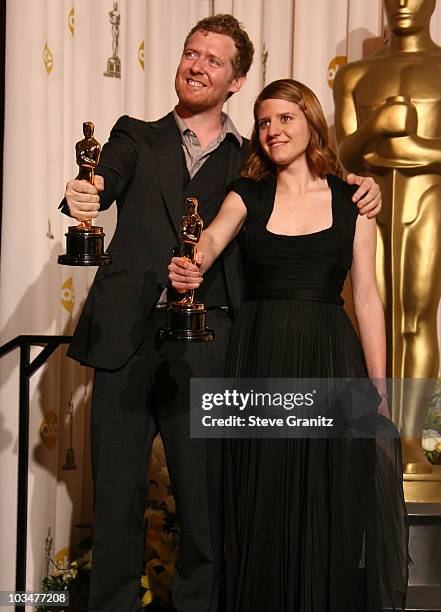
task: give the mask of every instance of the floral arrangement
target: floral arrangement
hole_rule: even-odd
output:
[[[141,599],[144,606],[149,604],[158,609],[169,607],[173,570],[179,545],[179,529],[176,516],[175,502],[171,492],[170,480],[166,464],[164,451],[161,440],[158,436],[155,440],[149,471],[149,497],[146,511],[147,531],[146,554],[146,573],[142,577],[141,584],[144,591]]]
[[[88,595],[89,591],[89,583],[91,564],[91,552],[87,551],[81,558],[66,564],[51,561],[55,569],[53,573],[43,578],[42,585],[42,591],[69,591],[69,606],[63,609],[78,612],[87,612]],[[51,606],[40,606],[36,608],[37,612],[60,612],[60,607],[54,608]]]
[[[422,446],[428,460],[431,464],[441,465],[441,379],[438,379],[432,399],[427,414],[425,424],[425,428],[423,431]]]
[[[141,577],[139,596],[145,608],[150,612],[160,611],[165,612],[170,604],[171,581],[179,543],[179,528],[177,524],[175,505],[165,460],[165,454],[161,440],[158,436],[154,442],[148,476],[149,480],[149,497],[145,515],[147,526],[146,561],[145,572]],[[92,561],[92,547],[93,535],[91,533],[79,543],[78,549],[86,552],[76,560],[65,563],[56,562],[48,557],[47,562],[55,569],[42,580],[42,591],[69,591],[70,603],[64,610],[59,607],[41,606],[37,608],[37,612],[87,612],[90,572]],[[75,527],[93,530],[91,525],[80,524]]]
[[[427,458],[430,463],[437,465],[441,465],[441,432],[434,430],[430,429],[428,430],[424,430],[424,436],[422,442],[423,449]]]

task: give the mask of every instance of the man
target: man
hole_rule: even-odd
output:
[[[119,219],[109,251],[114,263],[98,271],[69,351],[72,357],[96,369],[92,409],[92,455],[95,491],[95,536],[89,612],[124,612],[142,609],[136,595],[143,561],[144,528],[143,517],[146,499],[146,470],[153,438],[159,430],[163,440],[182,533],[180,549],[175,569],[172,598],[178,612],[215,612],[218,608],[223,556],[222,523],[222,462],[220,441],[189,439],[189,378],[194,377],[215,377],[222,374],[231,318],[241,299],[240,261],[237,246],[233,243],[207,274],[200,296],[208,307],[207,326],[215,330],[215,341],[200,343],[159,342],[158,331],[166,322],[162,303],[169,261],[178,243],[179,223],[184,211],[185,196],[197,197],[205,226],[213,219],[224,196],[225,186],[238,175],[244,152],[243,140],[222,108],[227,98],[241,89],[252,60],[253,46],[240,24],[230,15],[219,15],[199,21],[187,36],[175,83],[179,103],[172,113],[156,122],[147,123],[126,117],[119,118],[103,150],[94,186],[76,180],[67,183],[65,211],[80,220],[93,218],[116,199]],[[371,179],[363,179],[357,197],[370,202],[369,208],[378,211],[379,191]]]

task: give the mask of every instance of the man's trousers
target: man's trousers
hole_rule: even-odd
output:
[[[153,439],[159,430],[163,441],[181,532],[181,542],[173,579],[172,602],[178,612],[218,612],[223,560],[222,440],[190,439],[189,412],[189,381],[191,377],[222,377],[231,321],[227,313],[219,309],[207,312],[207,325],[215,330],[215,340],[208,342],[159,341],[159,329],[166,324],[164,311],[155,311],[148,320],[145,340],[138,350],[123,367],[115,371],[95,370],[91,423],[95,518],[94,525],[94,539],[89,612],[134,612],[142,609],[137,594],[144,565],[145,523],[144,518],[147,496],[147,472]]]

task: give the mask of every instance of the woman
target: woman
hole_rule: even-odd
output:
[[[271,83],[259,94],[254,107],[255,124],[241,178],[230,184],[230,190],[216,218],[202,234],[196,267],[182,258],[173,258],[168,270],[173,286],[180,291],[199,288],[205,271],[240,231],[246,297],[232,332],[225,376],[231,377],[371,378],[378,390],[378,426],[390,430],[385,380],[385,336],[383,312],[375,281],[376,222],[360,216],[350,200],[354,190],[337,177],[342,173],[329,140],[323,111],[313,92],[299,82],[284,79]],[[407,581],[407,528],[401,481],[400,441],[388,435],[370,439],[239,439],[226,441],[226,536],[228,609],[232,612],[380,612],[385,604],[396,610],[404,610]],[[341,291],[349,270],[360,341],[342,307]]]

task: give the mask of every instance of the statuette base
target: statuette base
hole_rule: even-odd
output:
[[[121,78],[121,62],[119,58],[116,58],[112,57],[107,60],[107,71],[102,74],[105,76],[110,77]]]
[[[204,342],[214,340],[214,330],[206,328],[206,309],[202,303],[187,304],[186,303],[171,303],[168,307],[168,326],[160,330],[160,335],[161,339],[166,340],[194,342]]]
[[[66,254],[62,255],[58,257],[58,263],[63,265],[76,266],[96,266],[111,264],[111,256],[104,252],[104,239],[105,235],[102,227],[96,226],[85,228],[81,226],[70,226],[66,235]]]
[[[441,503],[441,466],[437,465],[432,465],[432,472],[429,474],[403,474],[403,485],[404,495],[406,502],[431,503]]]

